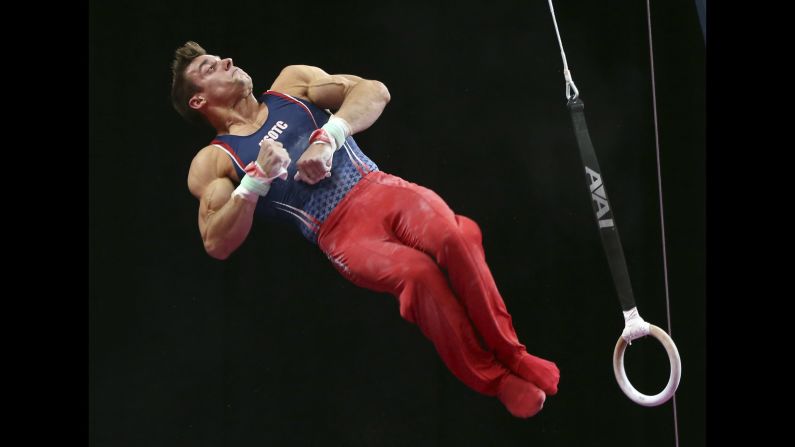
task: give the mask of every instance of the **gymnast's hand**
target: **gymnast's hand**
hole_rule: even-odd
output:
[[[326,178],[331,176],[331,170],[334,151],[331,145],[318,140],[312,143],[304,152],[297,162],[297,172],[294,178],[313,185]]]
[[[272,180],[278,177],[282,177],[282,180],[286,180],[287,174],[287,168],[291,162],[289,155],[280,142],[268,139],[264,139],[259,143],[260,149],[257,158],[257,162],[265,173],[268,179]]]

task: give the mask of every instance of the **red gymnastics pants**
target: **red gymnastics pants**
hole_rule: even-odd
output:
[[[433,191],[379,170],[367,174],[342,200],[323,223],[318,236],[318,245],[331,260],[340,273],[358,286],[379,292],[388,292],[398,298],[401,316],[410,322],[417,324],[425,336],[431,340],[443,361],[454,375],[474,390],[490,396],[497,394],[501,379],[527,354],[524,346],[519,342],[507,310],[485,260],[480,229],[474,221],[454,213],[443,200]],[[490,350],[480,344],[478,334]]]

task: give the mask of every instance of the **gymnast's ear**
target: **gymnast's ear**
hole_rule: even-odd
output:
[[[204,97],[197,94],[195,94],[190,98],[189,103],[188,103],[191,108],[197,110],[201,108],[206,102],[206,101]]]

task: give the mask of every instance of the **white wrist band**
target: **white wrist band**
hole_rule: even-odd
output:
[[[247,188],[245,183],[241,182],[241,184],[232,192],[232,197],[238,196],[249,202],[256,203],[260,197],[266,195],[270,188],[270,184],[264,184],[265,188],[261,189],[258,191],[253,191]]]
[[[270,188],[270,182],[264,181],[246,174],[242,179],[238,187],[233,191],[232,196],[239,196],[249,202],[256,203],[259,197],[267,194]]]
[[[341,148],[348,136],[350,136],[352,131],[350,126],[347,121],[339,117],[331,115],[327,123],[322,126],[322,129],[326,131],[336,141],[336,149]]]

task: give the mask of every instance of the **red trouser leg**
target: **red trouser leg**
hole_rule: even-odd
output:
[[[325,222],[319,236],[318,243],[340,271],[356,284],[373,290],[392,293],[399,298],[402,317],[417,324],[434,345],[449,369],[467,385],[483,394],[494,395],[500,380],[508,373],[506,366],[516,363],[527,352],[517,338],[507,311],[485,262],[479,231],[475,223],[453,213],[441,198],[432,191],[390,175],[377,172],[369,175],[343,200]],[[473,325],[497,356],[480,347]]]
[[[500,379],[509,372],[505,366],[496,361],[493,355],[480,346],[464,309],[450,290],[447,280],[434,261],[424,253],[399,243],[370,239],[348,244],[347,249],[340,254],[350,270],[355,283],[373,290],[391,293],[398,298],[401,316],[408,321],[416,324],[427,338],[431,340],[440,356],[451,372],[463,382],[478,392],[495,396]]]
[[[520,343],[513,327],[512,321],[485,259],[480,229],[475,222],[465,216],[455,215],[441,198],[430,190],[419,191],[439,217],[434,225],[426,225],[420,233],[413,230],[423,218],[422,213],[402,213],[401,238],[415,244],[435,258],[439,266],[446,271],[453,291],[460,298],[476,328],[499,361],[521,377],[535,384],[549,394],[556,394],[560,371],[555,364],[527,353],[525,346]]]

